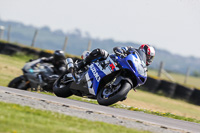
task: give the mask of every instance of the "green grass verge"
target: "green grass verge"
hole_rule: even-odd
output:
[[[76,117],[69,116],[49,111],[45,111],[28,107],[29,106],[22,106],[15,104],[10,104],[2,102],[0,102],[0,132],[9,133],[62,133],[107,133],[105,132],[114,133],[122,133],[120,132],[127,133],[151,133],[147,131],[139,131],[134,129],[126,128],[122,126],[114,125],[101,122],[91,121],[85,119],[81,119]]]

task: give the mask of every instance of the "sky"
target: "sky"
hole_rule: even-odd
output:
[[[157,48],[166,50],[174,54],[178,54],[184,56],[191,56],[200,57],[200,0],[0,0],[0,19],[7,21],[15,21],[22,22],[27,25],[32,25],[38,27],[49,26],[51,30],[56,30],[60,29],[67,33],[77,28],[84,32],[89,32],[92,38],[108,39],[110,38],[116,41],[143,43],[150,44]]]

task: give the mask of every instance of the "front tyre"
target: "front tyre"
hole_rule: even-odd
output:
[[[62,83],[63,77],[64,79],[65,74],[64,74],[58,78],[55,82],[53,86],[53,91],[56,96],[65,98],[70,96],[73,95],[73,94],[70,89],[71,88],[69,88],[72,82],[70,82],[66,84]]]
[[[25,81],[24,77],[22,74],[21,76],[14,78],[8,85],[8,87],[19,89],[23,90],[27,90],[29,87],[29,81]]]
[[[107,106],[115,103],[125,98],[130,90],[131,88],[130,82],[129,84],[127,81],[121,81],[121,83],[117,86],[116,86],[117,88],[118,89],[113,92],[109,92],[114,89],[112,88],[105,87],[101,89],[97,95],[97,100],[100,105],[104,105]]]

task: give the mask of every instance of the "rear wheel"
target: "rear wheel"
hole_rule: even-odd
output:
[[[100,105],[105,105],[107,106],[115,103],[124,99],[126,98],[124,97],[126,97],[128,93],[131,88],[130,82],[129,84],[127,81],[122,80],[117,86],[113,87],[111,85],[109,86],[105,86],[101,89],[97,95],[97,100]]]
[[[27,90],[29,87],[29,81],[27,81],[25,80],[23,75],[18,77],[17,77],[12,80],[8,85],[8,87],[19,89],[23,90]]]
[[[53,86],[53,91],[56,96],[65,98],[70,96],[74,94],[71,92],[70,88],[69,88],[72,82],[65,83],[64,84],[63,79],[65,75],[64,73],[63,75],[56,80]]]

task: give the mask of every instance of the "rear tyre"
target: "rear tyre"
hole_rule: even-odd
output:
[[[70,82],[66,84],[62,84],[61,81],[65,74],[64,74],[56,80],[53,86],[53,91],[56,96],[65,98],[70,96],[73,95],[73,94],[70,89],[71,88],[69,88],[72,82]]]
[[[105,87],[101,89],[97,95],[97,100],[100,105],[104,105],[107,106],[115,103],[124,99],[124,97],[125,99],[127,95],[131,88],[130,82],[129,84],[127,81],[120,81],[122,82],[118,85],[120,85],[117,92],[115,92],[108,97],[105,97],[105,93],[108,89],[109,91],[109,89]]]
[[[8,87],[19,89],[23,90],[27,90],[29,88],[29,84],[27,84],[23,76],[24,75],[17,77],[12,80],[8,85]]]

